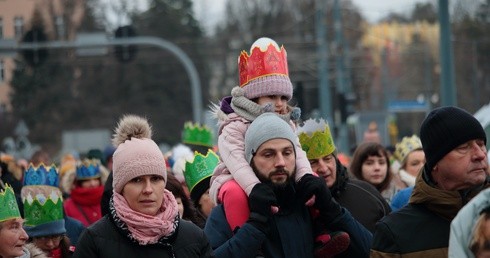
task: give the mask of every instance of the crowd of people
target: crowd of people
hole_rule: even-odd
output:
[[[123,115],[115,127],[111,146],[104,150],[94,149],[82,154],[65,153],[59,162],[53,162],[47,152],[39,151],[28,161],[17,159],[5,153],[0,154],[0,257],[52,257],[56,258],[81,257],[345,257],[486,257],[490,254],[490,175],[486,146],[487,136],[479,121],[464,109],[450,106],[436,108],[427,115],[416,134],[402,138],[394,147],[393,154],[381,141],[375,123],[370,124],[362,143],[358,144],[349,159],[337,150],[328,121],[321,119],[308,119],[300,122],[300,109],[287,104],[294,92],[288,73],[286,49],[269,38],[259,38],[248,52],[242,51],[238,60],[239,84],[212,111],[220,125],[215,147],[212,130],[198,124],[188,123],[184,125],[182,143],[164,154],[152,138],[152,128],[149,120],[138,115]]]

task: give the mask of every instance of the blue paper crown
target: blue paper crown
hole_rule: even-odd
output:
[[[84,180],[88,179],[97,178],[101,176],[98,162],[95,160],[91,160],[87,159],[77,166],[76,173],[76,179],[79,180]]]
[[[33,185],[46,185],[56,187],[58,187],[59,183],[59,176],[58,171],[55,165],[47,166],[42,163],[37,167],[36,167],[31,163],[25,172],[24,179],[24,186]]]

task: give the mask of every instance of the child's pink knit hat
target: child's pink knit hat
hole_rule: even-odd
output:
[[[155,142],[151,138],[151,128],[146,119],[135,115],[125,115],[119,122],[117,127],[113,136],[113,144],[116,148],[113,157],[113,192],[121,193],[123,188],[127,182],[136,177],[144,175],[158,175],[163,177],[165,182],[167,181],[167,174],[165,162],[163,154]]]

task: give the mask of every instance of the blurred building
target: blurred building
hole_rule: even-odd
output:
[[[49,40],[56,40],[71,39],[75,37],[76,31],[80,24],[84,15],[85,1],[81,0],[68,1],[56,0],[2,0],[0,3],[0,40],[21,40],[25,33],[31,29],[35,17],[39,18],[43,25],[44,30]],[[11,88],[10,84],[15,66],[15,57],[0,54],[0,113],[11,110],[10,99]]]

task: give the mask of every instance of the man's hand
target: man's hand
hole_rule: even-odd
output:
[[[277,200],[272,188],[262,183],[259,183],[253,187],[249,197],[249,201],[250,215],[248,222],[252,224],[255,227],[264,232],[267,232],[269,228],[268,226],[268,222],[272,215],[271,206],[277,206]]]

